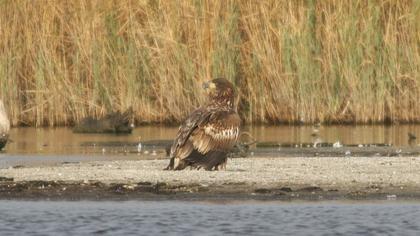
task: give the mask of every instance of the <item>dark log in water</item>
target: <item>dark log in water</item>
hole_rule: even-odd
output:
[[[108,114],[104,117],[100,119],[96,119],[92,117],[87,117],[80,122],[81,123],[74,127],[73,132],[78,133],[131,133],[134,127],[131,121],[133,116],[133,112],[132,107],[123,113],[119,112],[119,111]]]
[[[1,137],[0,140],[0,151],[4,148],[7,143],[8,139],[7,137]]]

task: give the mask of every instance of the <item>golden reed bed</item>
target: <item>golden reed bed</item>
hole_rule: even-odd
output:
[[[45,125],[64,125],[73,123],[88,115],[100,116],[111,110],[125,110],[132,105],[138,122],[178,122],[204,99],[199,85],[209,78],[223,76],[235,82],[240,94],[239,108],[241,116],[248,123],[263,122],[383,122],[391,121],[406,122],[420,121],[420,1],[390,1],[339,0],[323,1],[164,1],[154,0],[146,1],[76,0],[72,1],[24,0],[2,0],[0,4],[0,95],[5,101],[12,124]]]

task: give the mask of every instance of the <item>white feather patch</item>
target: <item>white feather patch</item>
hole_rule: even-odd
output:
[[[233,139],[236,140],[239,134],[239,128],[237,127],[226,127],[217,128],[212,125],[207,125],[204,130],[206,134],[210,136],[214,139],[219,140],[229,140]]]

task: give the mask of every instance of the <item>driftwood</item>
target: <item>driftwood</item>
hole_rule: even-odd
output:
[[[8,140],[9,136],[10,126],[10,122],[9,120],[2,100],[0,98],[0,150],[2,150],[6,144]]]
[[[248,132],[242,132],[240,136],[240,140],[244,140],[242,141],[238,141],[235,145],[231,151],[229,155],[230,158],[243,157],[247,157],[249,154],[249,150],[251,145],[253,145],[257,143],[257,140]],[[248,137],[248,141],[244,141],[245,140],[241,137]]]
[[[73,128],[73,132],[78,133],[131,133],[134,126],[132,123],[133,112],[132,108],[130,108],[123,113],[119,112],[120,111],[109,113],[104,118],[96,119],[91,117],[87,117],[83,119],[80,123]]]

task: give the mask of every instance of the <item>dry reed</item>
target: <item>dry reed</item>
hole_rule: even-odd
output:
[[[111,110],[125,110],[132,105],[138,123],[159,122],[177,122],[204,100],[199,85],[209,78],[223,76],[235,82],[240,94],[240,113],[247,123],[293,122],[416,122],[420,121],[420,1],[366,0],[294,1],[226,1],[92,0],[55,1],[41,0],[0,0],[0,95],[4,100],[13,125],[23,124],[40,126],[68,125],[88,115],[100,116]]]

